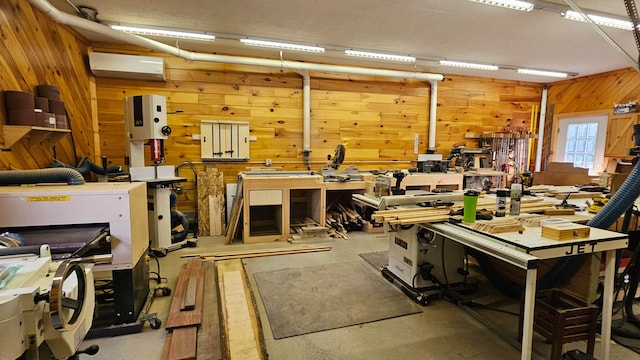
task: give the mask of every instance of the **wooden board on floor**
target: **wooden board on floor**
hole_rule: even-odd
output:
[[[241,260],[226,260],[224,261],[216,261],[224,332],[224,338],[226,342],[227,358],[235,360],[264,360],[262,340],[259,319],[251,294]]]
[[[203,309],[202,322],[198,330],[197,339],[197,360],[222,360],[220,312],[218,293],[217,279],[215,265],[213,261],[204,261],[204,287],[203,302],[207,304]]]
[[[201,259],[192,259],[183,265],[179,274],[176,285],[165,328],[169,329],[201,324],[203,302],[202,298],[204,283],[204,268]],[[198,279],[196,289],[195,303],[193,310],[181,311],[185,297],[187,294],[188,282],[191,277],[195,277]]]
[[[281,247],[269,249],[239,250],[235,251],[217,252],[194,255],[185,255],[182,257],[187,257],[198,256],[210,260],[223,260],[247,258],[280,255],[314,252],[327,251],[331,250],[331,246],[297,246],[293,247],[289,246],[287,247]]]
[[[197,326],[189,326],[187,327],[178,328],[172,330],[171,339],[171,343],[169,351],[169,360],[196,360],[196,354]]]
[[[229,245],[235,237],[242,214],[242,210],[244,206],[243,197],[243,187],[241,178],[239,178],[236,191],[236,195],[235,200],[233,204],[226,233],[225,244]]]

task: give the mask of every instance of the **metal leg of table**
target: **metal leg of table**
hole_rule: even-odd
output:
[[[528,269],[526,276],[526,283],[524,300],[523,319],[523,332],[521,354],[521,360],[529,360],[532,356],[532,346],[533,330],[534,312],[536,287],[537,269]]]
[[[615,268],[615,250],[610,250],[605,253],[606,256],[603,301],[601,333],[601,354],[600,359],[606,360],[609,359],[612,315],[613,307]]]

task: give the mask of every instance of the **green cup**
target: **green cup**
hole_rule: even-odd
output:
[[[479,193],[473,190],[469,190],[464,193],[463,202],[464,202],[463,215],[463,221],[469,223],[473,223],[476,219],[476,215],[477,201]]]

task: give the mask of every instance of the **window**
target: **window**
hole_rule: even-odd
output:
[[[608,117],[604,115],[591,116],[569,117],[559,119],[558,135],[555,152],[555,157],[556,161],[573,163],[575,167],[585,168],[589,169],[589,175],[598,175],[605,169],[604,158],[604,149],[607,121]]]

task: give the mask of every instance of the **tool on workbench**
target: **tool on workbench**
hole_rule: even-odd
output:
[[[444,201],[437,199],[439,200],[429,201],[424,201],[418,202],[415,204],[421,207],[435,207],[433,208],[442,207],[449,207],[454,205],[454,202],[448,201]]]
[[[593,203],[588,205],[588,212],[591,213],[598,213],[606,204],[609,200],[609,198],[605,196],[601,197],[592,197]]]
[[[392,175],[396,180],[395,186],[392,189],[392,195],[403,195],[407,192],[406,191],[405,189],[401,189],[400,185],[406,174],[402,171],[400,170],[396,170],[398,171],[394,171]]]
[[[555,208],[568,209],[574,209],[577,211],[583,211],[587,208],[586,207],[585,205],[577,205],[568,203],[568,199],[572,193],[568,192],[563,199],[561,203],[555,204],[554,205]]]
[[[522,184],[525,187],[529,187],[533,185],[533,174],[528,170],[524,170],[526,171],[522,171],[518,174]]]
[[[493,218],[493,214],[490,210],[484,209],[479,209],[481,210],[476,210],[475,215],[475,219],[478,220],[492,220]],[[464,216],[464,209],[459,209],[457,210],[452,210],[451,209],[450,214],[454,220],[459,218],[460,215]]]

